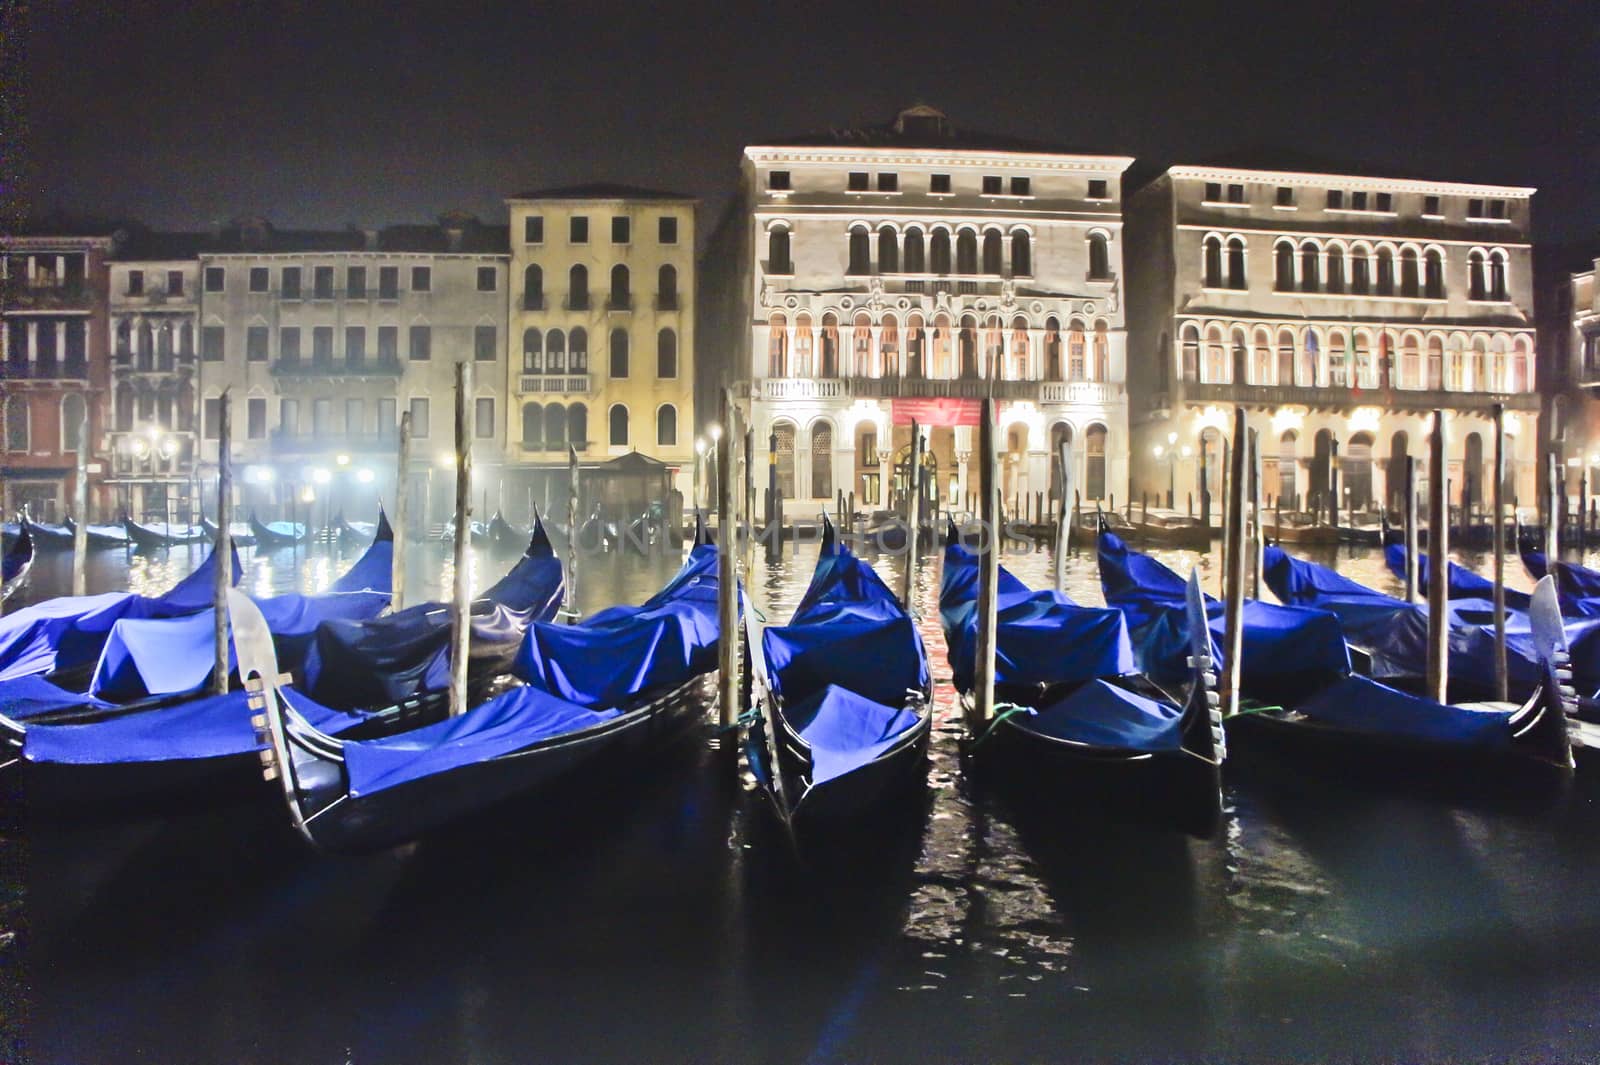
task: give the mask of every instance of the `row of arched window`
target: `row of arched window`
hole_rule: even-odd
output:
[[[631,272],[625,264],[612,266],[606,304],[608,310],[632,310]],[[591,308],[588,268],[581,264],[575,264],[569,270],[567,295],[562,306],[570,310],[586,310]],[[671,264],[662,264],[658,270],[655,306],[657,310],[678,310],[677,270]],[[524,271],[523,310],[541,310],[545,308],[544,276],[541,265],[531,263]]]
[[[12,452],[29,452],[32,448],[30,396],[21,392],[6,396],[3,409],[5,450]],[[60,453],[77,451],[80,429],[87,410],[86,397],[77,393],[68,393],[59,400]]]
[[[1220,324],[1208,325],[1203,336],[1198,325],[1187,322],[1180,333],[1178,357],[1181,374],[1186,381],[1332,388],[1438,390],[1465,392],[1519,393],[1534,388],[1534,365],[1530,339],[1524,335],[1450,333],[1357,329],[1277,328],[1258,327],[1250,332],[1238,327],[1226,332]]]
[[[903,326],[895,314],[887,314],[875,325],[865,313],[857,315],[852,325],[842,326],[834,312],[823,313],[818,329],[809,313],[801,312],[791,326],[785,314],[775,313],[769,321],[768,375],[772,377],[823,378],[858,376],[873,378],[982,378],[992,374],[1003,380],[1102,381],[1111,380],[1111,349],[1108,322],[1096,318],[1091,329],[1074,316],[1063,331],[1059,318],[1048,317],[1042,330],[1033,330],[1027,318],[1018,315],[1007,324],[999,315],[990,315],[981,324],[975,315],[963,315],[956,324],[946,313],[934,316],[931,327],[919,312],[908,315]],[[844,361],[847,343],[852,359]]]
[[[154,389],[132,387],[126,381],[117,387],[114,399],[114,427],[120,431],[130,431],[141,425],[157,424],[169,431],[192,431],[194,415],[194,394],[189,386]]]
[[[568,332],[560,329],[543,330],[531,327],[523,332],[523,374],[588,374],[588,333],[583,327],[575,327]],[[656,377],[662,379],[675,379],[678,375],[678,344],[675,330],[664,327],[658,331],[656,341]],[[630,377],[630,344],[627,329],[616,328],[610,331],[609,344],[608,377],[615,379]]]
[[[954,275],[1022,278],[1032,276],[1032,236],[1026,228],[1013,227],[1008,235],[993,227],[980,231],[966,225],[953,231],[945,225],[918,226],[880,225],[875,232],[860,222],[849,227],[847,275],[894,274]],[[794,273],[790,224],[776,221],[768,231],[767,274],[786,275]],[[1109,235],[1095,230],[1086,239],[1089,280],[1111,280]]]
[[[194,353],[192,328],[187,320],[173,322],[157,321],[153,326],[151,320],[121,318],[115,326],[113,352],[118,361],[134,361],[136,370],[149,371],[154,369],[171,370],[175,359],[192,357]]]
[[[1275,291],[1445,299],[1445,252],[1437,247],[1370,245],[1358,242],[1281,239],[1274,243],[1274,285]],[[1247,289],[1247,240],[1242,236],[1207,235],[1202,244],[1202,277],[1207,288]],[[1470,250],[1467,259],[1469,299],[1483,301],[1508,300],[1508,254],[1503,248]]]
[[[522,448],[530,450],[544,450],[564,448],[570,445],[581,448],[588,446],[588,410],[584,403],[571,404],[527,402],[522,409]],[[615,403],[607,411],[607,437],[609,446],[628,446],[632,444],[629,408],[625,404]],[[663,404],[657,408],[655,418],[655,442],[659,447],[676,447],[678,442],[678,412],[673,404]]]

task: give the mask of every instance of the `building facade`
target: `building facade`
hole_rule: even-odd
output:
[[[1231,407],[1242,404],[1263,445],[1263,494],[1285,510],[1326,509],[1337,470],[1341,509],[1395,508],[1404,496],[1398,472],[1407,454],[1425,461],[1432,409],[1447,410],[1451,504],[1485,501],[1493,451],[1491,405],[1505,404],[1509,494],[1527,506],[1534,502],[1538,444],[1532,264],[1529,230],[1530,188],[1247,168],[1176,166],[1130,197],[1128,212],[1131,367],[1133,495],[1174,505],[1219,513],[1223,435],[1231,431]]]
[[[739,197],[710,243],[705,262],[708,319],[717,322],[704,357],[720,360],[701,393],[702,405],[714,401],[715,389],[729,383],[748,407],[762,450],[771,445],[784,498],[818,504],[851,492],[862,509],[891,506],[903,493],[912,420],[927,427],[940,505],[963,510],[977,487],[976,444],[981,397],[998,397],[1005,502],[1024,512],[1051,490],[1054,443],[1073,440],[1077,487],[1085,500],[1125,498],[1127,479],[1123,243],[1120,181],[1129,157],[1064,151],[1030,142],[957,130],[939,110],[917,106],[885,126],[787,138],[743,152]]]
[[[1551,436],[1569,470],[1569,483],[1577,470],[1579,481],[1568,485],[1569,495],[1586,485],[1589,498],[1600,493],[1600,426],[1600,283],[1600,254],[1590,258],[1588,268],[1565,274],[1564,298],[1560,299],[1566,332],[1561,345],[1565,357],[1562,377],[1565,393],[1553,407]]]
[[[0,416],[4,421],[0,476],[4,483],[3,509],[8,516],[25,507],[35,520],[59,522],[70,512],[75,488],[78,442],[84,418],[88,418],[90,455],[89,516],[97,521],[111,503],[102,486],[107,455],[106,420],[110,380],[107,318],[109,273],[106,260],[116,245],[111,230],[72,234],[46,229],[36,233],[18,232],[0,237],[0,364],[4,385]]]
[[[695,306],[695,199],[666,192],[607,183],[527,192],[509,198],[511,292],[506,320],[508,347],[503,390],[513,411],[503,434],[508,494],[521,508],[564,506],[569,446],[576,450],[583,468],[634,452],[665,464],[677,489],[688,494],[694,456]]]
[[[412,414],[411,461],[406,473],[411,519],[420,530],[447,520],[453,491],[455,363],[469,361],[475,369],[471,411],[475,469],[474,506],[498,506],[506,280],[505,230],[461,216],[445,216],[437,226],[395,226],[380,230],[281,231],[259,221],[241,224],[198,260],[200,465],[215,478],[220,398],[225,390],[231,395],[233,459],[240,501],[266,515],[307,514],[317,522],[347,509],[353,517],[371,515],[379,499],[394,500],[399,418],[404,410]]]

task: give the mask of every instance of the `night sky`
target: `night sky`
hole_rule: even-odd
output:
[[[881,123],[910,101],[938,105],[960,126],[1139,156],[1141,169],[1271,145],[1398,173],[1538,186],[1535,234],[1543,241],[1586,241],[1600,229],[1600,4],[1274,4],[1253,13],[1242,7],[1020,4],[983,0],[958,5],[766,4],[755,9],[517,3],[472,10],[448,4],[35,3],[27,14],[12,0],[5,8],[6,169],[28,205],[189,229],[252,213],[286,226],[421,221],[458,207],[501,222],[505,194],[594,178],[658,186],[703,196],[702,236],[732,191],[741,146],[822,127]]]

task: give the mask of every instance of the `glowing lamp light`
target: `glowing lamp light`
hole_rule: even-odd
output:
[[[159,445],[159,453],[163,459],[169,459],[174,456],[177,450],[177,443],[172,437],[167,437],[162,439]]]
[[[1174,431],[1167,433],[1167,445],[1170,447],[1176,445],[1178,438],[1178,434]]]
[[[318,467],[312,471],[312,479],[316,484],[323,485],[327,484],[331,479],[331,473],[326,468]]]
[[[1581,458],[1574,456],[1567,460],[1566,465],[1570,468],[1577,469],[1581,464]]]
[[[1374,432],[1378,430],[1381,416],[1379,410],[1373,407],[1360,407],[1353,411],[1348,420],[1348,426],[1351,432],[1358,432],[1365,431]]]
[[[272,482],[274,478],[274,472],[271,467],[257,466],[252,466],[247,472],[247,479],[253,483],[262,484],[267,484]]]
[[[137,457],[142,459],[150,453],[150,444],[145,440],[141,438],[135,438],[132,443],[133,452]]]
[[[1503,417],[1502,425],[1505,435],[1509,437],[1514,437],[1519,434],[1521,427],[1521,419],[1514,413],[1507,412]]]
[[[316,497],[314,489],[308,485],[303,488],[300,494],[300,501],[306,504],[310,504],[315,502]]]
[[[1290,407],[1281,408],[1273,414],[1272,423],[1274,434],[1279,436],[1290,431],[1298,431],[1304,426],[1304,412],[1298,408]]]
[[[695,441],[694,448],[697,455],[703,455],[706,450],[706,442],[704,438],[697,437]]]
[[[1181,456],[1186,459],[1192,456],[1193,452],[1192,446],[1186,444],[1181,447]]]
[[[1156,444],[1153,449],[1154,457],[1158,460],[1162,458],[1166,451],[1162,444]]]
[[[710,439],[713,444],[720,440],[722,433],[720,425],[713,423],[709,428],[709,435]]]
[[[335,456],[335,460],[336,464],[342,467],[350,465],[351,457],[347,454],[342,453]]]
[[[364,468],[358,471],[357,476],[358,481],[363,484],[371,484],[375,479],[375,473],[370,469]]]

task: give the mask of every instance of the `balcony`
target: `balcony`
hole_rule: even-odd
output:
[[[606,300],[606,311],[611,312],[630,312],[633,308],[633,302],[630,294],[613,294]]]
[[[1055,402],[1110,403],[1121,399],[1121,385],[1095,382],[988,381],[980,378],[936,379],[890,377],[884,378],[854,377],[850,378],[777,378],[755,379],[750,390],[751,398],[766,400],[813,400],[887,398],[955,398],[980,399],[992,395],[998,399]]]
[[[655,296],[654,307],[656,311],[676,311],[680,309],[680,300],[676,293],[663,293]]]
[[[519,392],[523,394],[590,394],[593,389],[592,376],[587,374],[521,374],[519,381]]]
[[[340,378],[357,377],[372,378],[397,377],[402,373],[402,365],[398,359],[382,358],[370,361],[366,360],[351,361],[343,359],[312,360],[280,359],[272,363],[270,371],[274,377]]]
[[[520,306],[523,311],[532,312],[544,311],[547,306],[547,302],[543,294],[525,294],[520,301]]]
[[[1043,382],[1040,387],[1040,400],[1047,403],[1080,404],[1107,404],[1119,402],[1124,394],[1124,388],[1120,383],[1087,381],[1076,381],[1060,382]]]
[[[587,294],[574,294],[566,299],[563,303],[563,309],[571,311],[587,311],[592,309],[591,300]]]
[[[7,311],[24,310],[50,311],[55,310],[89,311],[95,304],[95,293],[83,280],[75,280],[52,284],[39,282],[29,285],[25,279],[11,278],[0,282],[0,308]]]
[[[65,359],[40,358],[31,362],[14,356],[4,363],[4,377],[9,380],[54,381],[88,381],[88,362],[82,357]]]
[[[1435,389],[1423,390],[1388,388],[1323,387],[1263,385],[1225,383],[1201,383],[1190,381],[1183,384],[1183,399],[1191,403],[1240,404],[1272,409],[1288,406],[1340,410],[1363,406],[1397,411],[1424,412],[1436,409],[1487,409],[1495,403],[1504,404],[1507,410],[1539,411],[1539,395],[1535,392],[1513,394],[1482,392],[1461,392]]]
[[[269,435],[270,451],[276,455],[294,455],[320,453],[355,452],[389,452],[398,447],[398,432],[368,433],[292,433],[279,429]]]
[[[518,443],[522,451],[526,453],[558,453],[564,455],[570,447],[579,453],[584,453],[589,449],[591,442],[587,441],[555,441],[538,440],[532,441],[524,439]]]
[[[114,357],[112,365],[113,374],[119,378],[129,377],[137,375],[184,376],[193,375],[197,359],[192,355],[183,355],[160,357],[134,356],[128,353],[123,353]]]

